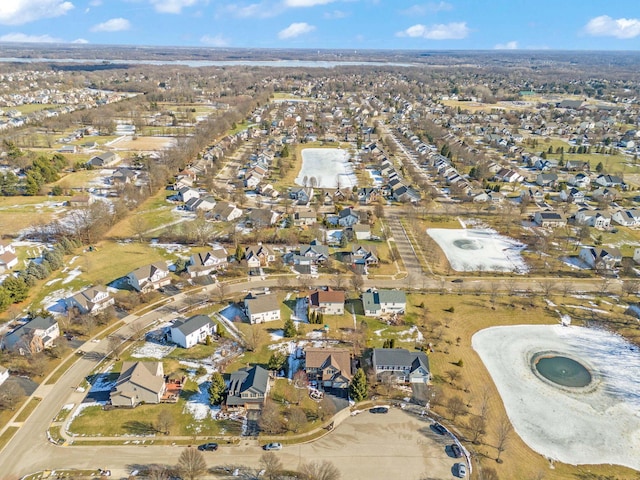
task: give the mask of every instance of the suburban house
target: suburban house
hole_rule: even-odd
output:
[[[579,190],[575,187],[570,187],[572,188],[565,189],[560,192],[560,197],[562,201],[579,204],[585,202],[585,195],[583,191]]]
[[[636,209],[623,209],[615,212],[612,216],[612,220],[619,224],[623,226],[633,226],[640,225],[640,210]]]
[[[65,300],[67,311],[77,307],[79,314],[95,314],[114,304],[115,300],[103,286],[97,286],[88,288],[70,297]]]
[[[539,173],[536,178],[536,184],[543,187],[553,187],[557,185],[558,179],[558,175],[554,173]]]
[[[128,274],[126,278],[129,285],[136,290],[140,292],[146,292],[156,290],[171,283],[171,280],[169,275],[170,273],[165,262],[156,262],[137,269]]]
[[[274,225],[280,216],[280,213],[279,213],[267,208],[252,208],[247,214],[247,222],[252,228],[257,229],[265,228]]]
[[[120,156],[112,152],[105,152],[91,158],[86,162],[87,166],[90,166],[94,168],[103,168],[110,167],[116,164],[120,161]]]
[[[235,206],[236,205],[226,202],[222,201],[217,203],[208,213],[208,217],[215,221],[231,221],[235,220],[239,218],[243,215],[243,211]]]
[[[350,253],[348,256],[348,263],[351,263],[353,265],[365,265],[364,270],[366,274],[366,267],[373,265],[377,265],[379,261],[377,254],[377,249],[374,247],[368,247],[361,245],[353,245]]]
[[[275,253],[268,247],[261,244],[254,246],[249,246],[245,248],[244,257],[249,267],[252,268],[267,267],[271,263],[275,261],[276,257]]]
[[[140,362],[124,361],[122,367],[121,372],[110,394],[110,400],[112,405],[116,407],[127,407],[132,408],[142,403],[153,404],[158,404],[161,400],[166,388],[162,362]]]
[[[609,228],[611,221],[611,217],[609,213],[598,210],[592,210],[586,208],[576,211],[575,218],[577,224],[586,225],[601,229]]]
[[[330,289],[324,290],[316,290],[309,294],[308,303],[310,309],[319,313],[330,315],[340,315],[344,314],[345,295],[343,291],[337,291]]]
[[[18,258],[16,254],[12,244],[4,240],[0,240],[0,273],[13,269],[18,263]]]
[[[9,377],[9,370],[2,366],[0,366],[0,387]]]
[[[421,383],[425,384],[429,382],[430,378],[429,361],[427,356],[421,351],[411,352],[405,349],[393,349],[377,348],[373,350],[372,359],[372,364],[378,380],[383,381],[387,378],[399,383]]]
[[[203,343],[217,331],[217,327],[210,317],[205,315],[196,315],[189,318],[176,320],[170,328],[171,341],[177,344],[183,348],[189,348],[199,343]]]
[[[561,214],[557,212],[549,211],[539,211],[534,214],[534,220],[536,224],[542,227],[550,228],[566,226],[567,222],[566,218]]]
[[[190,200],[200,198],[200,194],[196,189],[188,187],[183,187],[178,190],[177,196],[179,201],[186,203]]]
[[[403,291],[395,290],[369,290],[361,295],[365,316],[374,317],[385,315],[403,314],[406,309],[406,296]]]
[[[196,212],[200,211],[204,212],[208,212],[212,211],[216,204],[214,197],[210,195],[199,198],[193,198],[187,201],[184,206],[187,211]]]
[[[591,268],[594,269],[610,270],[620,265],[622,258],[621,252],[616,248],[582,247],[579,253],[579,258]]]
[[[294,213],[293,220],[293,226],[309,226],[315,224],[317,221],[317,216],[315,212],[311,210],[304,211],[299,211]]]
[[[568,179],[568,184],[574,186],[578,188],[588,188],[591,183],[591,179],[589,175],[585,173],[579,173],[574,176]]]
[[[306,257],[311,258],[313,262],[317,264],[321,264],[325,262],[329,259],[330,255],[328,247],[320,244],[317,240],[313,240],[309,245],[301,245],[299,248],[300,255]]]
[[[351,208],[345,208],[338,213],[337,224],[343,227],[350,227],[360,222],[360,214],[355,210]]]
[[[618,176],[605,174],[602,174],[597,176],[595,183],[604,187],[620,187],[624,189],[626,186],[622,178]]]
[[[260,366],[256,365],[249,368],[242,368],[230,374],[228,386],[226,404],[227,408],[234,410],[237,409],[253,410],[260,409],[266,399],[269,389],[269,375],[268,371]]]
[[[244,300],[244,306],[245,312],[251,324],[262,323],[272,321],[280,320],[280,305],[276,294],[266,293],[257,295],[249,294]]]
[[[295,205],[300,205],[307,206],[310,202],[313,197],[314,193],[314,189],[310,187],[303,187],[294,189],[289,192],[289,198],[295,201]]]
[[[369,240],[371,237],[371,229],[370,225],[366,224],[356,224],[351,227],[351,230],[356,240]]]
[[[86,207],[94,203],[95,199],[92,195],[88,194],[80,194],[72,196],[67,202],[67,205],[71,207],[81,208]]]
[[[306,347],[304,351],[305,353],[305,371],[309,381],[315,381],[320,388],[325,389],[329,388],[344,389],[348,388],[353,376],[353,372],[351,355],[349,349],[337,348],[324,348]]]
[[[209,275],[211,272],[224,269],[227,265],[227,261],[228,255],[226,249],[222,247],[218,247],[208,251],[195,254],[190,257],[189,263],[187,266],[187,271],[190,277],[193,278],[201,276]]]
[[[22,354],[33,353],[39,352],[53,345],[55,339],[60,336],[60,332],[58,322],[52,316],[44,317],[38,316],[5,335],[2,341],[2,348]]]

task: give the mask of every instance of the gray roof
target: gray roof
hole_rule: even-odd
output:
[[[214,325],[213,321],[209,316],[203,315],[196,315],[189,318],[175,321],[172,327],[179,330],[185,337],[194,332],[198,330],[204,326],[208,324]]]
[[[249,314],[258,314],[272,311],[279,310],[280,306],[276,294],[265,294],[263,295],[253,296],[251,295],[245,298],[245,304],[249,311]]]
[[[421,366],[430,372],[428,358],[423,352],[419,351],[411,352],[405,349],[393,349],[377,348],[373,350],[372,361],[374,368],[378,366],[411,367],[412,372]]]
[[[242,405],[248,402],[262,402],[267,394],[269,377],[268,371],[257,365],[250,368],[243,368],[231,373],[230,377],[227,400],[226,404],[232,406],[237,405]],[[241,398],[241,394],[248,391],[255,393],[258,397],[250,398]]]

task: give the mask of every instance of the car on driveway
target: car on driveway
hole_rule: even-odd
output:
[[[465,464],[461,462],[456,464],[456,475],[460,478],[465,478],[466,476],[466,466]]]
[[[457,458],[461,458],[462,456],[462,451],[460,447],[456,444],[452,444],[451,447],[452,454]]]
[[[432,427],[438,434],[443,435],[447,433],[447,429],[443,426],[437,422],[433,424]]]
[[[216,443],[206,443],[198,446],[198,450],[203,451],[216,451],[218,448],[218,444]]]
[[[273,443],[269,443],[263,446],[263,449],[268,451],[273,450],[281,450],[282,448],[282,444],[277,442],[271,442]]]
[[[384,414],[388,413],[389,409],[386,407],[374,407],[369,409],[369,412],[375,414]]]

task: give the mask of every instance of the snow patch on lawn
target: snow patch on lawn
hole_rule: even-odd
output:
[[[169,355],[177,346],[171,345],[162,345],[157,343],[151,342],[145,342],[144,344],[136,348],[133,352],[131,356],[135,358],[150,358],[161,359]]]
[[[347,150],[332,148],[307,148],[301,150],[302,158],[302,167],[293,183],[300,186],[305,185],[305,176],[307,180],[307,185],[311,183],[311,178],[315,178],[315,187],[320,188],[338,188],[338,181],[341,188],[351,188],[357,185],[357,178],[353,170],[353,166],[349,161],[349,154]]]
[[[107,391],[111,391],[115,386],[117,378],[115,375],[107,373],[103,373],[101,374],[97,374],[93,379],[93,383],[91,384],[90,393],[102,392]]]
[[[189,398],[185,404],[183,412],[192,415],[195,421],[202,421],[209,417],[213,419],[216,419],[221,410],[219,406],[212,406],[209,402],[209,392],[210,382],[206,381],[198,385],[198,392],[195,393]],[[201,427],[199,426],[194,426],[198,433]]]
[[[398,337],[400,337],[404,341],[408,341],[415,340],[416,342],[420,342],[424,340],[424,336],[419,330],[417,326],[413,326],[408,330],[402,331],[398,333]],[[410,338],[404,338],[408,336]]]
[[[271,341],[282,341],[284,338],[284,333],[282,329],[279,329],[272,332],[270,332],[270,335]]]

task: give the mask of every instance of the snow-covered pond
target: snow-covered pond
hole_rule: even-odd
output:
[[[476,333],[471,342],[485,364],[502,398],[508,415],[518,435],[535,451],[549,458],[570,464],[617,464],[640,470],[640,348],[628,342],[621,337],[606,331],[573,326],[521,325],[489,328]],[[564,388],[541,379],[534,373],[532,364],[539,353],[547,355],[556,354],[574,359],[588,368],[592,375],[592,382],[585,388]]]
[[[302,166],[298,175],[295,180],[296,185],[304,186],[306,177],[306,183],[309,187],[314,183],[310,180],[315,177],[315,186],[322,188],[337,188],[338,184],[342,188],[350,188],[357,185],[357,179],[349,159],[349,155],[346,150],[333,148],[308,148],[302,150]]]
[[[458,271],[506,271],[518,273],[526,273],[529,269],[520,253],[525,246],[508,237],[503,236],[490,229],[428,229],[427,232],[443,250],[453,270]]]

